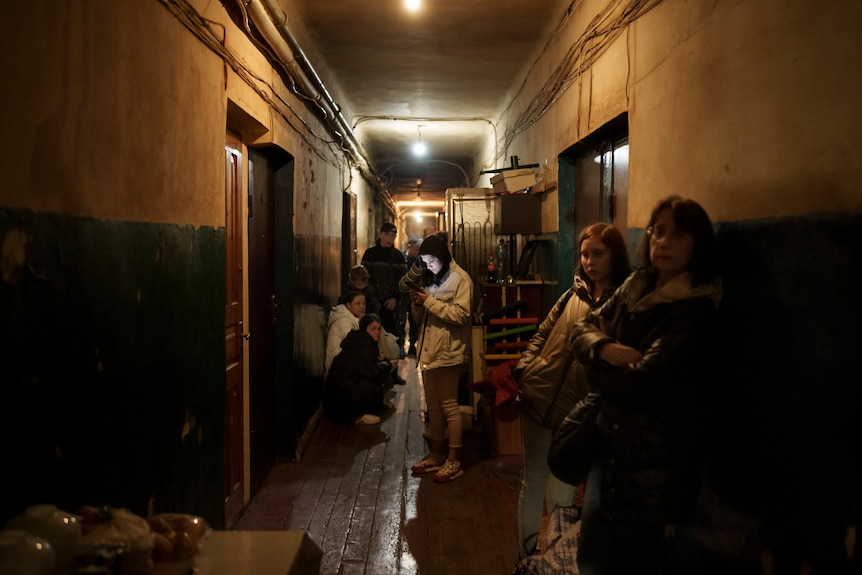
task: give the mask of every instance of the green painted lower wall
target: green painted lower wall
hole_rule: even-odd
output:
[[[25,263],[18,278],[6,277],[10,259],[4,259],[0,320],[4,402],[0,419],[2,458],[17,498],[3,498],[2,517],[19,512],[23,504],[50,501],[72,509],[81,504],[110,504],[145,514],[151,499],[156,509],[200,514],[217,527],[224,521],[223,501],[225,229],[74,218],[5,209],[0,211],[0,238],[4,239],[4,252],[22,253],[14,249],[22,233],[29,237]]]
[[[341,237],[301,235],[297,234],[288,241],[276,240],[279,246],[276,267],[277,301],[285,303],[282,307],[290,316],[281,317],[278,324],[276,346],[279,351],[276,358],[278,389],[278,419],[281,431],[279,456],[290,459],[295,456],[297,447],[309,421],[318,409],[322,396],[326,324],[331,307],[335,305],[341,290],[341,279],[339,274]],[[296,264],[285,265],[288,260]],[[324,294],[334,294],[330,298]]]
[[[839,214],[721,223],[717,226],[724,285],[720,331],[722,361],[712,403],[705,422],[711,492],[704,499],[700,536],[704,546],[716,556],[731,554],[757,563],[758,546],[769,547],[775,556],[775,573],[789,572],[802,561],[813,563],[815,572],[844,573],[849,568],[844,545],[848,527],[857,523],[862,502],[859,492],[862,469],[862,388],[854,364],[860,348],[860,313],[854,297],[862,282],[862,214]]]
[[[2,518],[18,512],[25,503],[49,500],[71,508],[82,503],[122,505],[144,514],[151,497],[157,509],[200,514],[217,527],[223,524],[224,311],[225,243],[224,229],[72,218],[14,210],[0,210],[0,238],[4,243],[4,278],[15,253],[15,229],[31,236],[23,276],[0,282],[0,344],[3,401],[0,405],[0,456],[20,498],[4,500]],[[862,282],[862,214],[841,214],[717,223],[725,291],[721,318],[721,369],[706,418],[709,489],[703,496],[700,522],[678,540],[707,554],[709,573],[741,573],[758,565],[760,550],[771,547],[779,564],[791,565],[801,557],[814,558],[824,572],[841,572],[843,540],[862,505],[859,493],[862,389],[854,369],[862,322],[853,295]],[[286,457],[318,401],[318,356],[329,302],[322,294],[335,289],[333,276],[318,263],[335,260],[336,242],[298,236],[292,251],[280,243],[279,261],[294,256],[296,265],[279,265],[279,300],[295,303],[296,326],[278,334],[279,358],[292,349],[292,362],[279,360],[279,413]],[[643,230],[630,230],[630,244],[634,246]],[[289,270],[302,271],[293,282]]]
[[[697,552],[680,555],[698,563],[681,566],[684,573],[759,573],[762,550],[771,549],[776,573],[798,572],[801,562],[813,563],[816,573],[846,573],[852,568],[844,547],[849,527],[858,524],[862,503],[862,388],[855,360],[862,348],[862,316],[854,297],[862,282],[862,214],[818,214],[806,216],[718,223],[715,227],[719,245],[724,292],[720,317],[720,365],[703,420],[708,481],[701,496],[700,515],[696,524],[677,531],[679,549]],[[634,265],[640,261],[637,251],[644,229],[629,229],[627,240]]]

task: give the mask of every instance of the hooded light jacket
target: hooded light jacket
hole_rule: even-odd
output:
[[[469,275],[454,260],[449,263],[449,268],[439,285],[433,283],[425,288],[428,295],[422,306],[412,306],[413,317],[418,323],[420,332],[417,350],[417,362],[422,371],[467,363],[472,321],[473,282]]]
[[[358,329],[359,325],[359,318],[354,315],[344,304],[339,304],[332,309],[327,324],[326,344],[325,367],[325,373],[328,373],[333,360],[341,351],[341,344],[345,337],[350,331]]]

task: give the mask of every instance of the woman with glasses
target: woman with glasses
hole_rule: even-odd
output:
[[[714,368],[716,314],[722,291],[718,274],[716,243],[710,219],[699,203],[673,195],[659,202],[652,212],[640,251],[643,263],[605,303],[572,329],[572,346],[577,357],[587,370],[587,383],[603,397],[598,419],[599,451],[587,478],[578,551],[578,566],[582,575],[661,574],[665,538],[673,534],[673,526],[692,516],[700,477],[696,443],[697,395],[703,391]]]

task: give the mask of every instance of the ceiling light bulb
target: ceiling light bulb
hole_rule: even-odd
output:
[[[412,149],[414,155],[419,156],[424,156],[427,150],[426,145],[420,141],[413,144]]]
[[[419,9],[421,2],[421,0],[405,0],[405,6],[406,6],[408,10],[414,11]]]

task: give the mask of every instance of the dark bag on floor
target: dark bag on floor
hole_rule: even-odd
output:
[[[548,454],[548,465],[554,476],[570,485],[579,485],[585,481],[597,453],[598,434],[596,428],[597,417],[601,407],[601,394],[591,393],[577,403],[555,431]]]

